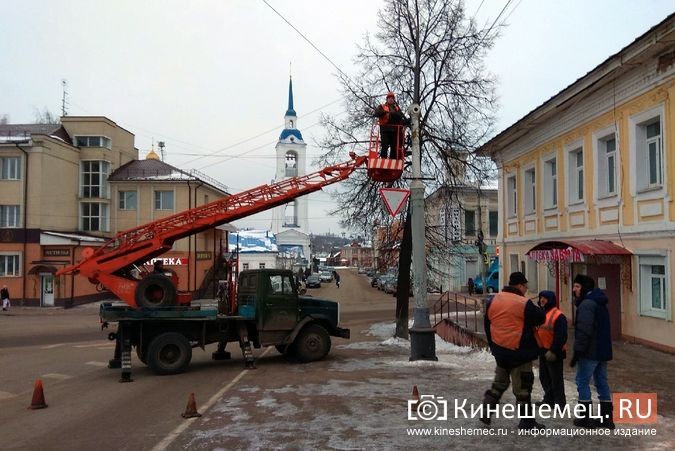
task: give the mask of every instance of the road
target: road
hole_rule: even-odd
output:
[[[243,372],[244,367],[238,348],[232,344],[227,348],[234,355],[231,361],[211,361],[210,356],[216,345],[208,346],[205,353],[195,348],[192,362],[186,374],[158,377],[133,357],[133,383],[118,383],[119,371],[107,369],[106,364],[113,354],[114,343],[105,339],[109,330],[101,331],[98,319],[98,305],[93,304],[66,310],[15,307],[7,314],[0,315],[0,449],[26,449],[75,450],[79,449],[116,450],[151,449],[165,440],[178,427],[186,422],[180,415],[185,410],[188,395],[194,391],[199,406],[203,406],[215,393],[220,393],[234,381],[254,379],[263,385],[267,379],[282,383],[284,378],[297,378],[299,370],[320,377],[331,370],[325,366],[291,364],[273,349],[259,349],[254,352],[259,359],[257,370]],[[341,270],[342,283],[339,289],[333,284],[323,284],[322,289],[309,289],[309,294],[341,301],[343,326],[352,328],[353,339],[364,340],[363,332],[374,322],[393,319],[395,302],[393,297],[368,286],[366,278],[350,270]],[[29,410],[34,383],[37,378],[42,380],[48,409]],[[327,359],[328,363],[349,357],[350,350],[335,346],[348,341],[334,338],[333,349]]]

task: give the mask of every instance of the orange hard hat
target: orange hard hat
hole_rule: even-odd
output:
[[[387,93],[386,98],[393,97],[395,98],[395,94],[394,93],[390,91],[390,92]]]

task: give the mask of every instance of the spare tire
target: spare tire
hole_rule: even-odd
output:
[[[176,289],[170,279],[163,275],[159,274],[150,274],[138,282],[135,292],[135,301],[138,306],[144,308],[153,308],[173,306],[176,305],[177,297]]]

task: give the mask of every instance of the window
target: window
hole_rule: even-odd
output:
[[[507,178],[507,205],[508,217],[515,217],[517,214],[517,203],[516,176],[511,176]]]
[[[598,171],[597,175],[598,185],[598,197],[606,197],[616,195],[617,191],[616,168],[617,151],[616,146],[616,139],[614,134],[613,134],[598,140]]]
[[[666,319],[668,306],[666,301],[669,299],[667,287],[666,272],[666,257],[654,255],[641,255],[638,257],[639,263],[639,280],[640,314],[648,316],[652,316]]]
[[[110,171],[110,163],[105,161],[95,161],[83,161],[81,168],[81,195],[85,198],[105,198],[108,194],[108,186],[107,177]]]
[[[545,179],[544,188],[544,209],[557,208],[557,162],[555,157],[544,162],[544,181]]]
[[[528,258],[527,260],[526,277],[528,281],[528,290],[532,292],[538,292],[538,268],[537,261]]]
[[[583,148],[577,148],[569,152],[569,203],[572,204],[582,202],[584,198],[584,175],[583,152]]]
[[[111,149],[111,139],[106,137],[100,136],[78,136],[75,138],[76,142],[76,146],[81,147],[101,147]]]
[[[137,191],[119,191],[119,210],[137,210]]]
[[[20,180],[20,157],[5,157],[0,159],[0,179],[5,180]]]
[[[81,204],[81,230],[86,231],[107,231],[108,204],[86,202]]]
[[[475,211],[469,210],[464,210],[465,222],[464,220],[465,228],[465,236],[472,236],[476,234],[475,221]]]
[[[14,228],[19,227],[20,223],[19,220],[20,216],[19,215],[20,209],[19,205],[0,205],[0,228]]]
[[[265,263],[259,263],[259,269],[265,269]]]
[[[294,177],[298,175],[297,160],[297,153],[293,151],[288,151],[285,156],[285,177]]]
[[[249,268],[249,263],[243,263],[242,266],[243,270],[248,270]]]
[[[496,211],[489,211],[489,235],[492,236],[497,236],[498,234],[498,212]]]
[[[642,191],[662,187],[664,182],[663,178],[664,164],[663,158],[664,158],[661,121],[661,116],[657,115],[637,124],[635,130],[636,162],[637,187],[638,191]]]
[[[292,201],[284,206],[284,220],[283,227],[298,227],[297,209],[298,205],[297,201]]]
[[[155,191],[154,196],[155,210],[174,210],[174,195],[173,191]]]
[[[19,255],[13,254],[0,255],[0,277],[20,276],[19,259]]]
[[[535,170],[536,169],[532,168],[525,171],[524,176],[524,210],[525,214],[530,214],[535,212],[536,206],[536,175]]]

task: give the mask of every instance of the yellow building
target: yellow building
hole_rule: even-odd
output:
[[[548,288],[557,291],[562,309],[572,316],[571,287],[574,274],[581,272],[590,275],[608,295],[613,337],[642,343],[671,352],[675,351],[675,327],[673,320],[671,280],[675,279],[675,205],[673,201],[675,194],[675,17],[673,14],[482,146],[479,152],[492,158],[499,170],[499,198],[500,226],[498,242],[501,248],[501,278],[503,283],[511,271],[522,270],[538,289]]]
[[[106,117],[63,116],[60,124],[0,124],[0,285],[7,285],[15,305],[70,305],[111,296],[101,292],[85,278],[73,276],[54,277],[54,273],[61,268],[79,261],[83,247],[100,245],[119,231],[225,196],[225,190],[205,179],[173,168],[156,174],[153,180],[121,179],[114,183],[108,177],[123,167],[129,168],[138,158],[138,151],[134,146],[134,135]],[[212,232],[205,233],[177,242],[174,248],[178,256],[185,257],[195,269],[181,274],[181,290],[196,290],[201,286],[207,270],[213,266],[221,239]],[[136,193],[137,208],[129,208],[134,198],[132,192]],[[179,179],[165,176],[177,172],[183,174]]]

